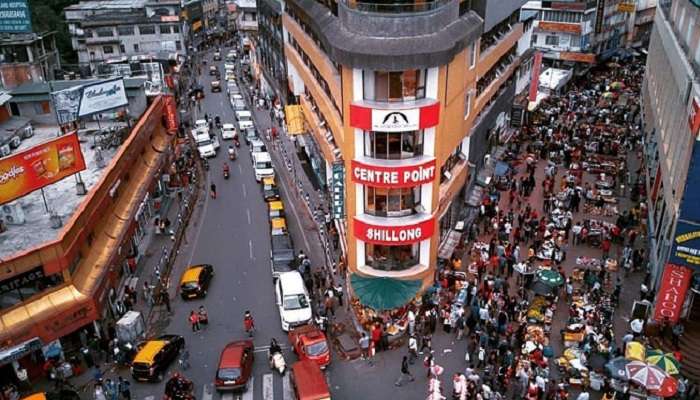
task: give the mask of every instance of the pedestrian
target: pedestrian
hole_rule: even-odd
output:
[[[339,306],[342,307],[344,306],[343,299],[343,288],[339,281],[339,283],[333,287],[335,296],[337,297]]]
[[[105,382],[104,386],[105,390],[105,395],[107,399],[108,400],[117,400],[119,394],[117,384],[116,386],[115,382],[108,378]]]
[[[679,346],[679,340],[682,335],[683,335],[684,331],[684,327],[682,323],[678,322],[673,326],[672,331],[672,340],[674,348],[678,348]]]
[[[216,185],[213,183],[211,183],[210,188],[210,194],[212,199],[216,199],[217,195],[216,189]]]
[[[118,386],[121,397],[124,400],[131,400],[130,382],[119,376],[118,381]]]
[[[160,293],[160,300],[161,304],[165,305],[166,309],[168,313],[172,313],[169,295],[167,291],[168,290],[163,289]]]
[[[402,359],[400,371],[401,373],[398,379],[395,383],[395,386],[401,386],[405,377],[408,377],[410,382],[413,382],[415,379],[413,375],[411,373],[409,369],[408,357],[403,355],[403,359]]]
[[[199,319],[199,315],[193,310],[191,310],[191,312],[189,316],[189,321],[191,325],[193,333],[194,332],[198,332],[200,329]]]
[[[432,352],[432,343],[431,345],[432,335],[428,333],[424,335],[423,334],[421,346],[418,354],[423,354],[425,348],[428,350],[428,354]]]
[[[409,362],[412,366],[418,357],[418,342],[415,336],[411,335],[408,340]]]

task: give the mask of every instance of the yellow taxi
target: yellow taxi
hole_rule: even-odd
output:
[[[211,279],[214,275],[213,266],[208,264],[197,265],[189,266],[183,273],[180,280],[180,293],[183,300],[194,298],[200,298],[206,296],[207,290],[209,286]]]
[[[286,235],[287,233],[287,228],[286,221],[284,217],[277,217],[271,219],[271,235],[273,236],[282,235]]]
[[[185,342],[183,337],[178,335],[161,335],[155,339],[144,342],[138,346],[138,351],[132,362],[131,369],[132,377],[137,381],[161,381],[167,368],[177,357],[180,351],[184,348]]]
[[[271,219],[285,216],[284,205],[282,201],[280,200],[276,200],[278,201],[274,201],[268,202],[268,208],[269,218]]]
[[[262,183],[263,192],[264,200],[269,202],[279,200],[280,198],[279,188],[277,187],[274,176],[272,176],[263,178]]]

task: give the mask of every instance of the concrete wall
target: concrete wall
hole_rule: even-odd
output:
[[[496,25],[509,16],[516,10],[521,8],[528,0],[473,0],[473,9],[483,18],[484,22],[483,32],[487,32]]]

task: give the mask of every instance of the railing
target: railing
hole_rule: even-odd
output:
[[[388,13],[392,13],[396,14],[407,13],[422,12],[431,11],[449,3],[449,0],[428,0],[422,1],[418,0],[401,2],[390,3],[366,1],[343,0],[344,2],[349,8],[365,12]]]

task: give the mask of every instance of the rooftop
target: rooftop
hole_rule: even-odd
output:
[[[81,1],[80,3],[68,6],[64,10],[68,11],[93,10],[111,10],[118,9],[139,8],[143,8],[146,2],[145,0],[93,0],[91,1]]]
[[[0,233],[0,259],[10,258],[14,253],[36,247],[45,242],[57,239],[62,226],[54,227],[50,215],[46,210],[41,190],[37,190],[27,195],[4,205],[0,209],[0,214],[3,218],[6,212],[14,213],[13,217],[17,220],[16,214],[23,214],[24,224],[6,224],[7,231]],[[96,122],[88,122],[85,129],[81,129],[78,133],[81,147],[87,168],[79,174],[88,192],[101,178],[107,166],[117,151],[119,147],[108,147],[101,149],[98,145],[102,139],[109,135],[101,135]],[[79,175],[73,175],[43,188],[46,203],[51,211],[58,215],[63,223],[68,221],[87,196],[77,194],[76,183]],[[22,141],[20,145],[13,154],[27,149],[56,137],[58,130],[58,126],[34,126],[34,135]],[[112,127],[125,127],[125,123],[114,123],[101,121],[101,126],[104,131]],[[99,156],[104,160],[98,163]]]

